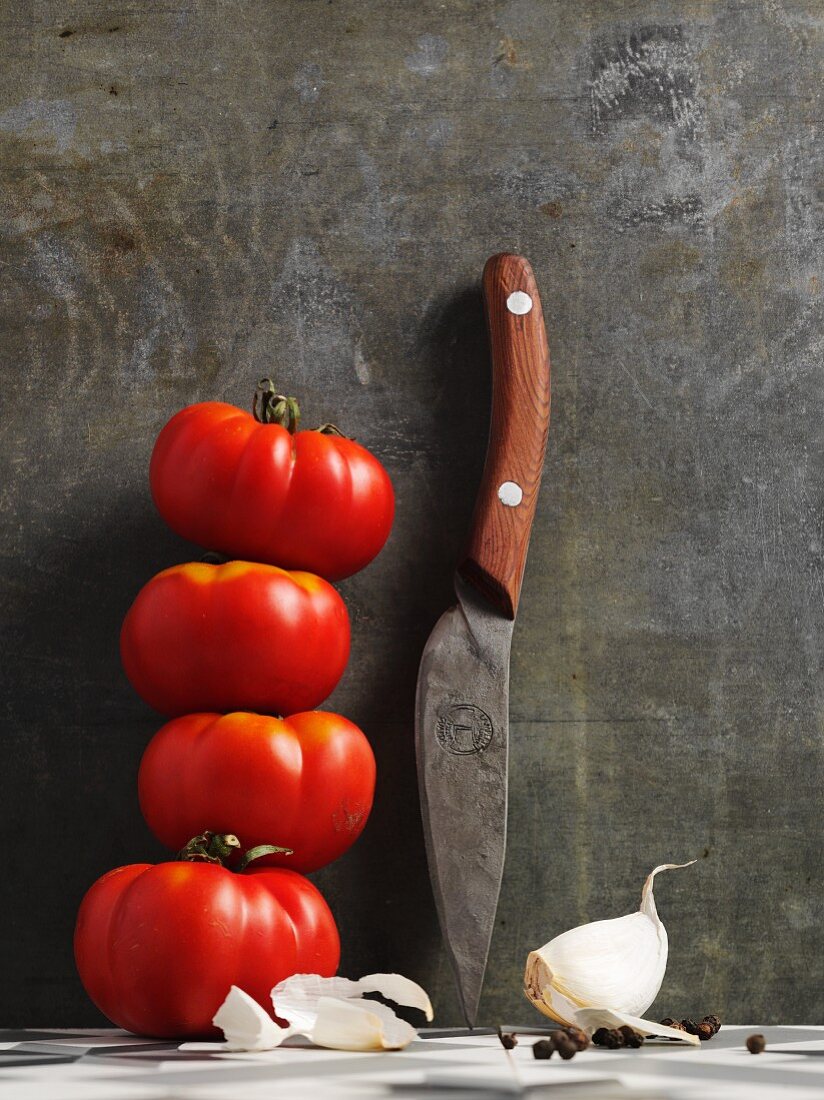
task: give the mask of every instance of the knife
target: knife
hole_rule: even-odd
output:
[[[488,259],[482,278],[492,362],[492,411],[487,454],[466,550],[455,573],[456,604],[440,617],[424,649],[419,669],[416,704],[416,753],[425,842],[436,909],[467,1025],[474,1028],[498,902],[506,847],[509,661],[512,635],[545,452],[550,406],[549,352],[538,290],[530,264],[523,257],[503,252]]]

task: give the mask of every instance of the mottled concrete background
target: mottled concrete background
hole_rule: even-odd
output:
[[[330,704],[364,726],[381,768],[376,810],[360,845],[319,878],[342,925],[345,974],[396,968],[425,983],[445,1024],[459,1015],[429,896],[413,771],[413,691],[420,647],[450,595],[450,576],[482,462],[490,385],[477,283],[486,255],[505,247],[530,255],[542,288],[554,363],[553,429],[512,660],[511,842],[481,1019],[536,1021],[519,990],[526,952],[574,923],[630,911],[653,864],[702,856],[695,868],[661,878],[657,902],[670,931],[671,963],[657,1009],[674,1014],[715,1012],[740,1022],[824,1022],[821,807],[824,622],[821,285],[822,155],[820,136],[824,6],[817,1],[421,0],[195,0],[2,2],[2,386],[3,951],[0,1023],[78,1025],[98,1021],[75,976],[69,942],[81,893],[105,869],[162,855],[138,815],[135,780],[140,753],[160,721],[129,690],[116,655],[119,623],[138,587],[158,569],[200,553],[167,532],[150,504],[146,471],[154,437],[169,415],[192,399],[221,398],[247,405],[255,379],[269,371],[302,399],[309,424],[333,419],[383,457],[398,488],[398,522],[381,560],[341,587],[355,623],[352,665]]]

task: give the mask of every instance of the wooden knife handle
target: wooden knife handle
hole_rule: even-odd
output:
[[[532,268],[525,258],[505,252],[492,256],[484,266],[483,285],[492,361],[492,410],[488,450],[465,555],[458,568],[461,575],[509,618],[515,619],[544,459],[550,412],[550,356],[539,294]]]

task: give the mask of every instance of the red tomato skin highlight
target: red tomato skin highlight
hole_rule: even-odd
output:
[[[156,575],[141,589],[123,621],[120,640],[122,664],[137,695],[163,715],[174,716],[204,710],[224,712],[243,710],[284,715],[313,708],[331,693],[341,676],[349,656],[350,632],[348,613],[341,597],[327,581],[308,573],[289,572],[267,565],[236,561],[217,566],[198,562],[175,566]]]
[[[93,1002],[113,1023],[136,1034],[166,1038],[217,1037],[211,1019],[234,983],[246,991],[272,1015],[271,987],[294,973],[335,974],[339,963],[340,945],[334,918],[318,889],[300,874],[281,868],[250,868],[241,874],[207,863],[171,862],[154,865],[138,864],[113,870],[94,883],[80,905],[74,937],[75,960],[83,985]]]
[[[291,434],[279,424],[261,424],[250,414],[224,402],[202,402],[187,407],[172,417],[159,434],[150,463],[150,485],[155,504],[164,521],[179,535],[204,547],[237,558],[315,573],[329,580],[339,580],[360,571],[379,553],[389,536],[394,515],[394,493],[388,473],[374,455],[352,439],[310,430]]]
[[[371,811],[375,784],[375,759],[368,741],[360,729],[341,715],[316,711],[295,714],[285,719],[249,713],[198,713],[175,718],[157,732],[145,750],[138,775],[139,801],[145,820],[156,838],[171,850],[180,850],[191,837],[205,831],[238,834],[247,849],[268,843],[293,849],[293,855],[271,855],[254,862],[256,866],[281,866],[305,873],[318,869],[342,855],[360,835]]]

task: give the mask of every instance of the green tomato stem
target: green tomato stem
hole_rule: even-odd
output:
[[[289,855],[293,854],[293,850],[288,848],[269,845],[259,845],[248,850],[244,853],[239,866],[239,871],[243,872],[252,861],[267,855],[274,854],[280,854]]]
[[[205,862],[226,867],[233,856],[243,849],[239,840],[234,834],[220,834],[207,830],[192,839],[176,854],[176,861]],[[244,852],[237,869],[241,873],[254,860],[270,854],[293,855],[293,849],[271,845],[258,845]]]
[[[253,397],[252,411],[255,418],[258,422],[265,424],[277,424],[286,428],[292,435],[297,431],[300,423],[300,408],[296,399],[277,393],[274,382],[266,377],[259,382]]]

